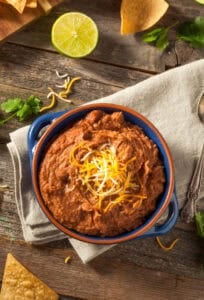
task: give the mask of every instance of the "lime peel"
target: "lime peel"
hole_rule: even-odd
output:
[[[200,4],[203,4],[204,6],[204,0],[196,0],[194,1]]]
[[[86,15],[82,13],[76,12],[70,12],[62,15],[56,20],[52,27],[51,36],[52,43],[58,52],[73,58],[80,58],[89,55],[95,48],[98,42],[98,29],[95,22],[91,18]]]

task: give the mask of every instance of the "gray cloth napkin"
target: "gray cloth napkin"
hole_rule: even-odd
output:
[[[96,100],[95,102],[115,103],[127,106],[136,110],[152,121],[162,134],[169,146],[174,160],[176,187],[177,195],[180,209],[182,208],[186,198],[187,189],[195,164],[195,162],[199,155],[204,141],[204,125],[199,120],[197,114],[197,107],[198,99],[204,91],[204,59],[167,71],[159,75],[154,76],[140,83],[120,91],[114,94],[104,98]],[[11,141],[8,146],[12,159],[14,167],[15,185],[15,198],[25,241],[37,244],[43,244],[55,240],[66,238],[66,236],[50,223],[41,210],[36,200],[32,187],[27,145],[27,138],[28,126],[18,129],[10,134]],[[103,246],[84,243],[71,238],[69,240],[84,263],[87,262],[113,246]],[[200,198],[204,197],[204,188],[201,189]]]

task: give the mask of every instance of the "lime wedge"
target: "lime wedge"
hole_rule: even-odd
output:
[[[204,5],[204,0],[194,0],[197,2]]]
[[[91,53],[95,48],[97,44],[98,40],[98,31],[97,27],[95,23],[91,18],[84,14],[77,12],[70,12],[62,15],[56,20],[52,27],[51,37],[53,46],[55,47],[57,51],[70,57],[77,58],[83,57]]]

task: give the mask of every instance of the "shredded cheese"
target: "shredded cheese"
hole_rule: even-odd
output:
[[[71,257],[69,256],[67,256],[64,261],[66,264],[70,261]]]
[[[59,95],[61,98],[65,98],[66,99],[68,94],[70,93],[71,88],[75,81],[80,80],[80,77],[75,77],[70,80],[66,82],[65,83],[65,90],[64,90],[59,93]]]
[[[73,166],[75,166],[77,170],[77,177],[91,194],[97,199],[96,206],[99,210],[103,209],[106,212],[116,205],[120,205],[122,201],[134,202],[134,207],[135,209],[140,207],[143,200],[148,197],[139,193],[140,187],[139,183],[137,183],[130,170],[130,166],[136,159],[136,157],[131,158],[128,162],[124,163],[117,156],[115,148],[110,144],[103,144],[99,149],[93,149],[84,142],[82,142],[72,148],[69,155],[69,160]]]
[[[67,78],[69,79],[65,79],[63,85],[58,86],[56,87],[65,88],[58,93],[53,90],[54,89],[49,88],[51,92],[47,95],[48,99],[51,95],[53,97],[55,96],[58,100],[69,103],[73,103],[72,102],[71,100],[67,98],[69,93],[71,92],[71,88],[76,81],[81,79],[79,78],[81,77],[75,77],[70,80],[70,77]],[[64,76],[63,74],[62,76]]]
[[[52,92],[47,96],[49,96],[48,99],[51,95],[52,97],[50,104],[46,106],[44,106],[40,109],[40,113],[41,113],[54,107],[56,103],[56,95],[55,95],[53,90],[51,89],[53,88],[48,87],[48,89]]]
[[[166,247],[168,246],[163,245],[159,237],[157,235],[156,240],[158,244],[164,251],[168,251],[173,249],[175,245],[179,240],[178,238],[173,241],[170,245],[171,246]]]
[[[0,189],[7,189],[8,187],[8,185],[4,184],[2,185],[0,185]]]

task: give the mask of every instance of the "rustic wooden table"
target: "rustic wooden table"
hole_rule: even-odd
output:
[[[67,72],[72,76],[82,77],[73,90],[72,98],[75,106],[97,98],[105,96],[169,69],[204,57],[203,51],[193,49],[183,42],[172,42],[168,51],[162,53],[153,47],[142,43],[139,35],[120,36],[120,0],[106,0],[88,1],[72,0],[61,4],[49,14],[12,37],[0,47],[0,102],[11,96],[25,97],[34,94],[46,101],[47,87],[53,86],[56,80],[55,68],[62,72]],[[9,132],[25,125],[13,120],[0,128],[0,185],[7,184],[8,190],[0,190],[0,281],[2,278],[4,265],[7,253],[10,252],[34,273],[57,292],[67,298],[62,299],[195,299],[204,299],[204,243],[195,234],[193,225],[187,226],[179,221],[171,232],[162,237],[163,242],[167,244],[175,238],[181,239],[171,252],[164,252],[152,238],[128,242],[121,244],[105,253],[85,266],[67,241],[55,242],[42,246],[33,246],[24,242],[14,197],[14,187],[13,168],[6,144],[9,140]],[[50,41],[50,32],[51,26],[57,17],[67,11],[78,11],[86,13],[94,19],[98,25],[100,33],[100,39],[96,50],[87,58],[78,60],[70,59],[55,52]],[[204,14],[204,7],[191,0],[178,1],[174,0],[168,0],[171,5],[167,13],[159,23],[168,25],[177,20],[183,20]],[[64,258],[69,255],[71,259],[69,264],[64,264]],[[61,110],[66,107],[59,103],[54,110]]]

